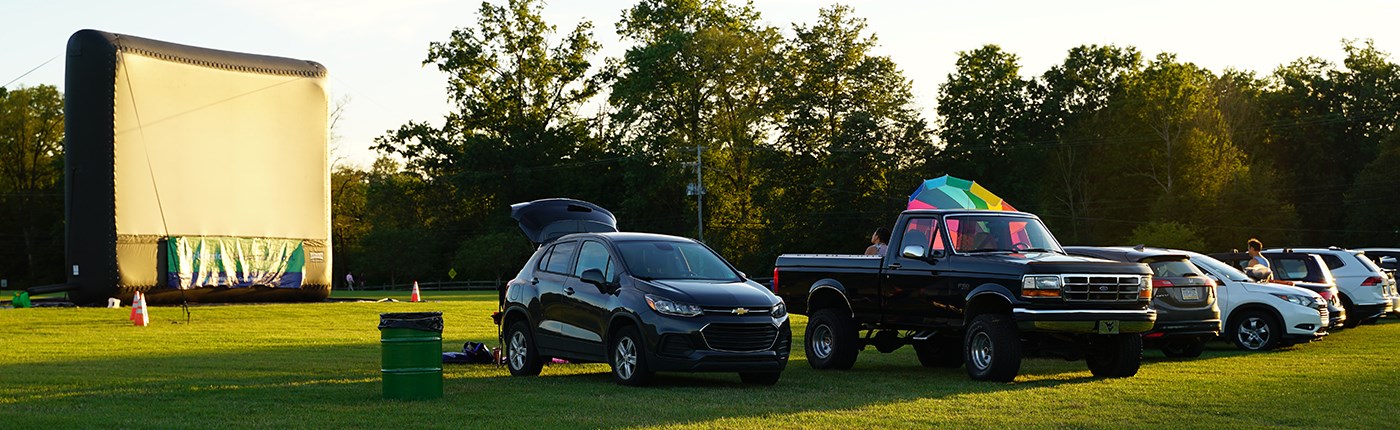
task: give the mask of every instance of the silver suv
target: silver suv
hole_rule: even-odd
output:
[[[1392,280],[1361,251],[1344,249],[1335,246],[1326,248],[1294,248],[1290,250],[1278,249],[1265,250],[1264,254],[1277,253],[1286,251],[1318,254],[1331,270],[1348,316],[1347,326],[1363,322],[1374,322],[1382,316],[1395,310],[1395,304],[1391,293],[1393,289]]]

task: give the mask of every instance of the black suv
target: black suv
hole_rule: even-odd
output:
[[[1344,329],[1347,318],[1347,313],[1340,298],[1340,294],[1330,270],[1321,257],[1315,254],[1286,250],[1282,252],[1265,252],[1261,254],[1270,262],[1271,268],[1264,279],[1256,279],[1260,282],[1268,282],[1299,287],[1316,292],[1326,301],[1329,313],[1328,329],[1339,330]],[[1248,274],[1247,268],[1253,265],[1253,257],[1246,253],[1233,252],[1225,253],[1209,254],[1214,258],[1238,268]]]
[[[512,205],[512,214],[530,240],[540,246],[516,277],[508,282],[501,304],[502,341],[506,346],[507,364],[512,375],[537,375],[552,356],[576,362],[608,362],[615,380],[622,385],[645,385],[655,371],[738,372],[743,383],[771,385],[777,383],[789,357],[791,334],[785,304],[764,287],[752,281],[705,245],[687,238],[652,234],[616,232],[614,215],[602,208],[579,200],[550,199]]]
[[[1063,248],[1068,254],[1116,261],[1147,264],[1153,273],[1152,281],[1153,295],[1151,306],[1157,313],[1157,319],[1152,329],[1143,335],[1145,345],[1159,347],[1167,357],[1198,357],[1203,351],[1205,342],[1219,335],[1221,328],[1220,310],[1217,303],[1214,283],[1190,262],[1189,256],[1160,249],[1115,247],[1109,248],[1071,246]]]

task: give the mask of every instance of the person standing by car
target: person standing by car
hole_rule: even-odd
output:
[[[1261,265],[1272,270],[1269,260],[1261,255],[1262,247],[1262,242],[1255,238],[1251,238],[1247,243],[1247,253],[1251,256],[1252,260],[1250,265]]]
[[[864,252],[865,255],[876,255],[883,256],[887,249],[891,234],[891,231],[885,227],[879,227],[871,236],[871,244]]]

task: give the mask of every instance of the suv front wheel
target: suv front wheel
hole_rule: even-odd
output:
[[[975,380],[1003,382],[1010,382],[1018,375],[1022,357],[1022,347],[1018,333],[1013,321],[1006,315],[987,314],[974,317],[964,337],[963,349],[968,375]]]
[[[618,384],[632,386],[643,386],[648,384],[652,374],[648,363],[643,339],[636,328],[629,326],[621,329],[614,337],[609,349],[610,353],[610,362],[615,380]]]

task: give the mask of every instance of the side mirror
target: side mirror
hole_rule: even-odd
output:
[[[1392,271],[1397,270],[1397,261],[1395,257],[1386,256],[1379,258],[1379,267],[1385,270],[1390,270]]]
[[[605,281],[603,272],[599,269],[594,268],[585,270],[581,275],[581,280],[586,283],[592,284],[602,289],[607,282]]]
[[[738,273],[741,278],[744,279],[749,279],[749,278],[745,272],[739,271]]]
[[[915,245],[910,245],[904,247],[902,251],[902,256],[906,258],[915,259],[924,259],[926,256],[926,251],[923,246]]]

